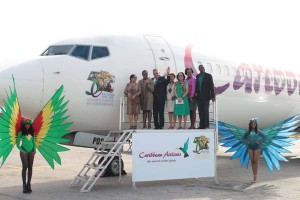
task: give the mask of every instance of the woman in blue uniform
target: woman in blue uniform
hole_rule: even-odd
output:
[[[32,192],[31,188],[31,184],[32,172],[34,158],[36,151],[35,141],[34,136],[34,131],[30,120],[29,119],[25,119],[22,125],[21,130],[18,134],[16,145],[20,151],[20,155],[22,163],[22,173],[23,189],[23,193],[30,193]],[[27,174],[27,184],[26,181],[26,172]]]
[[[243,139],[247,145],[248,147],[248,151],[250,158],[253,174],[253,181],[251,182],[255,183],[257,179],[258,165],[258,160],[261,153],[261,148],[260,146],[263,141],[264,141],[265,137],[265,136],[262,132],[258,130],[257,120],[253,118],[252,118],[249,123],[249,126],[248,131],[244,134]]]

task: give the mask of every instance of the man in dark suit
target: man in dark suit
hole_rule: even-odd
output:
[[[196,89],[197,101],[200,123],[199,129],[205,129],[209,128],[209,104],[210,100],[215,101],[215,96],[213,79],[211,74],[205,72],[205,71],[203,64],[199,65],[199,69],[200,73],[196,76]]]
[[[163,129],[164,125],[164,112],[166,97],[166,87],[170,81],[169,72],[170,72],[170,68],[168,67],[166,71],[167,73],[167,80],[164,76],[160,76],[158,71],[157,69],[153,69],[153,75],[154,77],[152,79],[154,85],[154,89],[153,96],[154,94],[153,103],[153,111],[154,123],[155,129]]]

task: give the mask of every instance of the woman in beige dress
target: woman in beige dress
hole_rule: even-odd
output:
[[[147,119],[148,117],[148,129],[151,129],[151,123],[153,104],[153,94],[154,90],[153,81],[148,77],[148,73],[147,70],[143,70],[142,73],[143,79],[141,80],[139,80],[138,84],[141,88],[141,93],[140,97],[141,103],[141,109],[143,112],[143,129],[146,129],[146,125]]]
[[[140,110],[140,97],[141,89],[139,85],[138,85],[136,81],[137,79],[136,75],[132,74],[130,77],[130,83],[127,84],[124,91],[124,94],[127,95],[127,112],[130,123],[130,129],[136,129],[137,127],[137,123],[138,117]]]

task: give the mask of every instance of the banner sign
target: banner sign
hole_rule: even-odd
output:
[[[133,162],[132,171],[132,182],[160,180],[179,179],[207,177],[215,177],[215,141],[214,130],[207,129],[205,130],[165,130],[145,131],[139,130],[133,133],[132,142],[132,158]]]

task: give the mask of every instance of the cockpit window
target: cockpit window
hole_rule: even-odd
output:
[[[107,47],[103,46],[99,46],[81,45],[77,45],[73,44],[75,45],[57,45],[51,46],[45,51],[40,55],[44,56],[61,55],[69,55],[82,59],[89,61],[89,60],[93,60],[105,57],[109,57],[110,53]]]
[[[98,47],[94,46],[93,49],[91,59],[93,59],[91,60],[96,59],[109,56],[109,52],[107,47]]]
[[[88,60],[89,56],[90,46],[82,45],[77,45],[71,54],[72,56],[80,58],[87,60]]]
[[[42,53],[42,56],[60,55],[64,55],[69,53],[73,47],[75,45],[62,45],[58,46],[50,46],[47,50]]]

